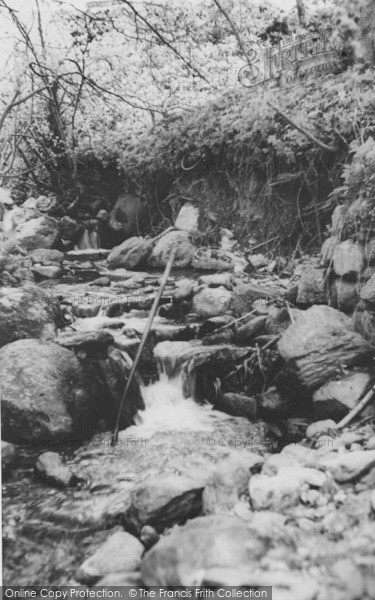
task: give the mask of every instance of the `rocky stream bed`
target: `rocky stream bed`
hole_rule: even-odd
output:
[[[352,294],[353,273],[370,269],[364,258],[360,265],[346,241],[327,264],[326,248],[321,257],[304,257],[293,271],[281,257],[268,258],[255,253],[249,258],[227,249],[195,249],[187,231],[176,228],[151,241],[134,236],[113,250],[96,249],[61,251],[44,247],[14,250],[0,294],[0,370],[2,414],[4,585],[232,585],[272,585],[274,600],[370,599],[375,597],[375,448],[374,403],[371,399],[357,417],[341,423],[374,386],[372,330],[357,328],[353,306],[344,308],[324,293],[325,284],[337,290],[339,275]],[[118,445],[111,447],[111,433],[119,403],[171,246],[179,248],[174,268],[164,293],[122,416]],[[361,314],[373,315],[375,281],[372,276],[356,285]]]

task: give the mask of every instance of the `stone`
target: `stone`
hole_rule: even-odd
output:
[[[365,266],[365,254],[363,248],[358,244],[349,239],[348,239],[338,245],[334,251],[333,260],[333,266],[335,274],[341,277],[347,276],[352,276],[358,279]]]
[[[304,306],[311,306],[315,304],[325,304],[327,301],[327,296],[325,279],[326,277],[326,269],[322,268],[317,268],[314,263],[305,266],[299,281],[298,286],[297,304]]]
[[[50,296],[40,288],[32,285],[21,288],[0,287],[0,347],[10,343],[19,339],[30,338],[38,338],[46,340],[54,339],[56,334],[56,326],[60,323],[61,315],[60,308],[57,300]]]
[[[336,422],[330,418],[325,420],[321,420],[313,423],[306,429],[306,437],[309,439],[319,438],[322,435],[330,433],[336,429]]]
[[[190,239],[188,231],[171,231],[167,232],[157,240],[148,259],[149,265],[153,267],[165,267],[173,247],[177,247],[177,251],[175,257],[173,265],[175,267],[185,267],[190,265],[192,261],[195,252],[195,248]]]
[[[73,241],[73,242],[77,241],[82,233],[83,229],[81,225],[76,221],[67,215],[65,215],[60,219],[59,224],[59,229],[61,238],[65,240]]]
[[[39,263],[44,266],[54,265],[63,263],[64,257],[64,253],[54,249],[39,248],[30,252],[30,256],[32,264],[37,264]]]
[[[262,475],[272,476],[277,475],[280,470],[286,467],[295,467],[300,465],[297,459],[291,455],[286,454],[276,453],[277,454],[272,454],[268,457],[266,459],[263,466],[262,471],[261,470]]]
[[[29,251],[40,248],[51,248],[56,242],[59,235],[58,222],[57,220],[47,216],[43,216],[30,220],[16,228],[16,234],[19,245]]]
[[[265,325],[267,320],[267,316],[260,316],[250,319],[244,324],[239,324],[236,328],[236,338],[241,341],[249,341],[258,335],[260,335],[265,332]]]
[[[33,209],[39,212],[48,214],[54,211],[58,206],[58,202],[55,196],[51,196],[41,195],[36,198],[33,197],[28,199],[22,204],[22,208],[26,208]]]
[[[141,566],[142,582],[147,586],[192,586],[201,581],[202,574],[211,569],[230,570],[237,574],[231,581],[232,585],[241,585],[241,571],[247,571],[254,568],[257,558],[261,556],[265,549],[264,543],[256,539],[244,525],[243,521],[236,517],[221,515],[199,517],[190,521],[185,526],[173,528],[170,534],[161,538],[153,548],[145,554]]]
[[[350,282],[340,278],[341,279],[336,279],[332,282],[330,290],[331,301],[331,305],[335,308],[346,313],[352,313],[357,303],[358,299],[358,284],[354,282]]]
[[[108,277],[103,276],[96,279],[88,284],[91,286],[103,287],[107,287],[111,286],[111,279]]]
[[[360,294],[360,299],[364,302],[365,306],[368,310],[375,310],[375,275],[373,275],[362,288]]]
[[[180,230],[189,231],[198,231],[199,213],[199,208],[191,203],[187,201],[181,208],[178,214],[177,218],[175,222],[175,227]]]
[[[301,466],[311,467],[315,467],[317,463],[318,457],[317,452],[314,450],[305,446],[298,444],[290,444],[283,447],[280,454],[291,456],[296,459]]]
[[[86,249],[81,249],[71,250],[65,253],[64,259],[69,262],[74,261],[80,262],[93,261],[98,261],[106,259],[111,252],[111,249],[97,248],[90,248]],[[87,264],[90,266],[90,263]]]
[[[375,450],[364,450],[362,451],[358,451],[338,453],[330,453],[320,458],[319,463],[320,466],[331,473],[332,477],[339,483],[346,483],[351,482],[357,479],[375,466]]]
[[[374,274],[375,276],[375,266],[374,264],[372,265],[368,265],[362,273],[361,276],[360,280],[361,282],[365,282],[369,280]]]
[[[98,411],[95,399],[92,395],[82,367],[74,353],[54,343],[32,339],[25,339],[8,344],[0,350],[0,371],[3,436],[6,440],[17,441],[27,444],[40,443],[47,440],[57,442],[68,440],[82,440],[90,434],[97,419]]]
[[[240,316],[252,311],[254,308],[253,303],[256,301],[265,301],[284,294],[275,288],[262,287],[251,283],[240,283],[234,288],[233,307],[236,315]]]
[[[216,274],[200,276],[198,280],[198,285],[207,285],[210,287],[218,287],[222,286],[228,289],[228,290],[232,290],[233,285],[232,284],[232,277],[230,273],[219,273]]]
[[[136,237],[134,236],[126,240],[120,245],[113,248],[107,259],[110,268],[119,268],[133,269],[144,262],[147,258],[152,250],[152,242],[141,237]]]
[[[237,243],[237,239],[234,239],[234,235],[232,231],[228,229],[224,228],[220,228],[220,233],[221,237],[220,244],[220,248],[224,251],[231,251]]]
[[[230,415],[249,418],[249,420],[253,420],[256,418],[257,408],[257,403],[255,398],[244,395],[246,394],[236,393],[223,393],[217,400],[215,404],[215,408]]]
[[[92,587],[112,587],[110,586],[118,587],[125,586],[138,587],[142,587],[142,582],[139,571],[129,572],[125,572],[122,571],[118,572],[112,572],[101,579],[96,583]]]
[[[43,279],[56,279],[60,278],[63,274],[63,269],[59,266],[55,266],[51,265],[47,266],[41,265],[33,265],[32,271],[38,278]]]
[[[222,250],[199,248],[195,253],[191,264],[194,269],[205,271],[231,271],[234,267],[233,255],[229,252]]]
[[[3,220],[3,234],[5,239],[12,238],[16,237],[17,229],[30,220],[39,217],[40,215],[37,210],[21,207],[17,207],[17,206],[12,209],[7,211],[4,215]]]
[[[232,292],[223,287],[218,287],[216,288],[204,288],[194,295],[193,299],[192,308],[193,312],[200,316],[200,317],[207,318],[218,316],[225,313],[230,310],[232,299]]]
[[[369,343],[373,348],[375,345],[375,312],[371,311],[365,310],[362,302],[360,302],[353,313],[352,318],[352,325],[355,331],[362,335]]]
[[[15,461],[17,456],[17,452],[15,446],[12,444],[2,440],[1,443],[1,456],[2,474],[7,475],[11,469]]]
[[[61,457],[57,452],[45,452],[38,457],[35,466],[35,472],[37,477],[43,481],[62,488],[70,486],[76,482],[76,478],[70,469],[66,466],[65,466]]]
[[[298,504],[303,487],[303,483],[299,477],[293,475],[286,477],[281,474],[269,477],[261,474],[262,475],[254,475],[250,478],[249,487],[250,502],[254,510],[264,510],[269,509],[278,511],[282,511]]]
[[[248,254],[246,258],[247,258],[247,260],[250,264],[255,270],[263,267],[267,266],[269,261],[268,261],[267,257],[262,254]]]
[[[284,308],[274,310],[268,314],[267,319],[265,325],[265,331],[267,335],[282,335],[291,324],[291,314],[294,321],[296,321],[300,316],[304,315],[304,311],[295,308],[291,308],[290,312],[286,307]]]
[[[318,417],[323,418],[331,418],[338,421],[342,419],[348,412],[354,408],[368,387],[371,381],[371,376],[367,373],[362,373],[358,372],[339,380],[328,382],[314,392],[313,397],[314,414]]]
[[[291,412],[293,408],[293,404],[288,397],[282,396],[276,387],[272,386],[267,390],[260,395],[259,402],[259,409],[266,414],[283,417],[288,416]]]
[[[160,538],[160,536],[157,531],[153,527],[149,525],[146,525],[142,527],[140,534],[140,540],[146,549],[147,550],[153,546]]]
[[[131,534],[124,531],[117,531],[111,535],[103,545],[99,547],[93,555],[84,561],[77,571],[76,578],[78,581],[89,585],[94,583],[105,576],[115,572],[130,572],[135,571],[139,568],[144,548],[140,541]]]
[[[322,246],[321,251],[321,262],[322,266],[327,267],[331,265],[333,261],[334,251],[335,253],[336,248],[340,242],[339,237],[331,236],[325,240]]]
[[[173,296],[174,302],[179,303],[190,298],[193,294],[195,284],[194,280],[184,279],[176,282],[176,289]]]
[[[151,525],[159,534],[166,528],[183,522],[200,514],[202,510],[202,495],[204,483],[185,477],[171,475],[168,477],[151,479],[142,486],[138,488],[132,496],[131,506],[129,510],[127,520],[131,522],[135,529],[140,532],[144,525]]]
[[[97,357],[101,354],[104,359],[108,356],[107,351],[109,345],[113,344],[114,338],[109,331],[101,329],[89,331],[68,331],[60,332],[56,341],[62,346],[69,349],[73,349],[77,352],[83,352],[89,356],[93,356]]]
[[[366,245],[365,250],[366,259],[369,265],[374,265],[375,263],[375,238],[369,241]]]
[[[110,213],[108,222],[110,231],[113,234],[109,237],[116,239],[117,243],[119,243],[134,235],[138,235],[142,225],[145,215],[147,204],[144,198],[133,194],[123,193],[117,199]]]
[[[285,362],[289,372],[296,378],[301,385],[309,390],[313,390],[321,386],[343,366],[355,364],[368,357],[370,347],[363,337],[351,330],[350,320],[347,316],[333,308],[325,306],[314,306],[309,309],[293,324],[283,334],[278,344],[278,350]]]
[[[247,495],[248,491],[248,485],[251,472],[255,469],[260,469],[265,459],[260,455],[241,452],[235,457],[228,457],[215,467],[208,480],[206,481],[203,493],[203,514],[229,514],[239,502],[241,497]]]

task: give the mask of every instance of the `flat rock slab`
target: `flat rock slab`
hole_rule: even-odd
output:
[[[65,254],[65,260],[70,261],[92,261],[99,260],[107,258],[110,253],[111,253],[111,249],[106,249],[101,248],[97,249],[90,249],[74,250],[70,251]]]

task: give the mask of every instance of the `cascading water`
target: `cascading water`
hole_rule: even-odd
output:
[[[98,234],[95,230],[91,230],[85,229],[80,239],[76,245],[75,250],[97,249],[100,247],[98,241]]]

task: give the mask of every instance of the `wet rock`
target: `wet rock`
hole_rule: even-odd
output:
[[[267,257],[262,254],[248,254],[246,257],[248,262],[253,268],[255,270],[267,266],[269,261],[268,261]]]
[[[61,277],[63,273],[63,269],[59,266],[47,265],[49,266],[39,265],[33,265],[32,271],[38,278],[43,279],[57,279]]]
[[[19,339],[29,338],[54,339],[56,334],[56,324],[58,324],[60,319],[60,309],[58,303],[54,298],[49,296],[41,289],[35,286],[30,285],[22,288],[14,288],[4,287],[0,288],[0,346],[3,346]]]
[[[191,203],[187,201],[181,208],[179,212],[175,223],[175,227],[180,230],[189,231],[198,231],[199,213],[199,208]]]
[[[242,520],[235,517],[225,516],[206,516],[192,520],[182,527],[175,527],[169,535],[162,538],[144,557],[141,566],[142,579],[145,585],[174,586],[183,586],[196,585],[197,581],[201,581],[202,574],[210,569],[230,569],[237,574],[233,581],[233,585],[240,585],[240,571],[252,569],[256,561],[264,551],[264,543],[254,538],[244,525]]]
[[[44,248],[39,248],[30,252],[30,257],[33,264],[40,264],[45,266],[54,265],[52,266],[58,265],[62,263],[64,259],[64,253],[57,250]]]
[[[223,393],[218,399],[215,404],[215,408],[228,414],[234,416],[245,417],[251,420],[256,419],[257,407],[257,403],[255,398],[244,395],[246,394],[234,393]]]
[[[242,283],[237,285],[234,291],[233,304],[233,308],[237,316],[250,312],[254,308],[253,303],[256,301],[265,300],[265,301],[283,294],[274,288],[264,287],[249,283],[250,284]]]
[[[32,250],[40,248],[52,248],[59,236],[58,223],[53,217],[43,216],[28,221],[22,225],[19,226],[16,231],[17,240],[20,245],[27,250]]]
[[[303,484],[297,476],[290,475],[286,477],[282,475],[277,475],[270,477],[263,475],[255,475],[250,478],[249,489],[250,501],[254,510],[263,510],[268,509],[281,511],[291,507],[297,505],[303,488]]]
[[[182,279],[176,283],[176,289],[173,296],[174,302],[178,303],[190,299],[193,294],[195,284],[194,280]]]
[[[248,485],[251,472],[255,469],[259,470],[264,461],[263,457],[256,454],[240,453],[235,457],[229,457],[216,466],[205,485],[203,496],[203,514],[226,514],[230,513],[239,501],[241,497],[248,494]]]
[[[15,207],[6,213],[7,218],[3,223],[3,232],[5,239],[12,237],[16,234],[18,228],[20,227],[28,221],[36,218],[40,216],[38,212],[34,209],[27,208],[21,207]]]
[[[62,346],[69,349],[74,349],[75,351],[82,352],[92,357],[101,354],[106,357],[108,346],[113,343],[114,339],[110,333],[101,329],[90,331],[70,331],[60,332],[57,342]]]
[[[334,251],[333,260],[333,266],[335,274],[341,277],[347,276],[352,276],[358,278],[365,266],[365,254],[363,248],[358,244],[349,239],[348,239],[338,245]]]
[[[331,300],[332,306],[346,313],[352,313],[358,301],[358,284],[354,282],[349,282],[342,279],[337,279],[332,282],[331,289]]]
[[[367,373],[355,373],[347,377],[336,381],[332,381],[327,383],[313,393],[314,412],[316,416],[323,418],[332,418],[338,420],[342,419],[347,413],[355,407],[361,397],[369,386],[372,377]]]
[[[321,262],[322,266],[329,266],[332,264],[334,253],[340,241],[339,237],[331,236],[325,240],[322,246],[321,251]]]
[[[146,525],[142,527],[140,534],[140,539],[146,550],[150,549],[160,538],[160,536],[156,530],[156,529],[149,525]]]
[[[90,286],[105,287],[109,287],[111,284],[111,279],[108,277],[100,277],[94,280],[95,281],[90,282]]]
[[[267,320],[267,316],[259,316],[254,318],[250,319],[244,324],[239,324],[236,329],[236,338],[240,341],[250,341],[255,337],[265,332],[265,325]]]
[[[110,249],[96,248],[92,249],[87,249],[73,250],[66,252],[64,257],[66,261],[82,261],[80,262],[89,261],[96,261],[103,260],[107,258],[111,251]]]
[[[205,271],[227,271],[232,270],[234,266],[233,255],[229,252],[222,250],[200,248],[195,253],[191,264],[194,269]]]
[[[368,451],[358,451],[338,453],[330,453],[321,458],[319,461],[320,466],[330,472],[333,478],[339,483],[347,483],[355,480],[364,474],[375,466],[375,450],[370,450]]]
[[[76,221],[67,215],[65,215],[60,219],[59,224],[60,237],[65,240],[75,241],[79,238],[83,231],[82,226]]]
[[[70,469],[66,466],[65,466],[61,457],[57,452],[45,452],[39,456],[35,465],[35,472],[37,477],[43,481],[62,488],[74,485],[76,478]]]
[[[30,339],[25,339],[8,344],[0,350],[0,370],[3,435],[5,439],[27,443],[46,441],[82,440],[91,432],[97,418],[97,407],[94,398],[90,395],[88,382],[80,364],[74,353],[54,343]]]
[[[176,524],[184,523],[188,519],[199,515],[202,510],[202,503],[203,481],[195,481],[188,477],[172,476],[152,479],[136,490],[132,497],[132,503],[127,518],[139,532],[144,525],[151,525],[157,532],[161,532],[166,528]]]
[[[369,356],[369,346],[364,338],[350,329],[350,319],[342,313],[332,308],[325,306],[314,306],[309,309],[292,325],[286,330],[278,344],[279,351],[291,372],[306,389],[316,389],[336,373],[336,371],[344,365],[354,364]]]
[[[314,450],[304,446],[296,444],[289,444],[282,449],[281,454],[291,456],[296,459],[301,466],[312,467],[316,466],[318,458],[317,452]]]
[[[299,281],[298,286],[297,305],[310,306],[316,304],[325,304],[327,301],[327,296],[325,280],[326,272],[325,268],[317,268],[314,264],[306,265]]]
[[[195,248],[190,240],[189,233],[186,231],[182,231],[170,231],[157,240],[148,259],[149,265],[153,267],[163,267],[166,265],[171,252],[172,248],[176,246],[177,250],[174,261],[174,267],[185,267],[191,264],[195,252]]]
[[[306,430],[306,437],[309,439],[318,438],[322,435],[329,434],[336,429],[336,422],[330,418],[325,420],[321,420],[311,424]]]
[[[215,288],[205,288],[200,291],[193,297],[192,310],[201,317],[208,318],[218,316],[225,313],[230,310],[232,297],[232,293],[224,287],[219,287]]]
[[[1,440],[1,457],[2,471],[3,475],[8,474],[12,466],[15,461],[17,454],[16,447],[12,444]]]
[[[198,282],[199,285],[207,285],[212,288],[217,287],[223,286],[229,290],[231,290],[233,286],[232,283],[232,278],[231,274],[227,273],[217,273],[219,274],[206,275],[199,277]]]
[[[135,572],[139,567],[144,548],[140,541],[132,535],[124,531],[119,531],[112,534],[102,546],[89,558],[81,565],[76,575],[78,581],[89,585],[94,583],[99,579],[116,572]]]
[[[114,247],[107,259],[108,263],[111,268],[119,268],[133,269],[145,261],[152,250],[152,242],[141,237],[132,237],[125,240],[121,245]]]

